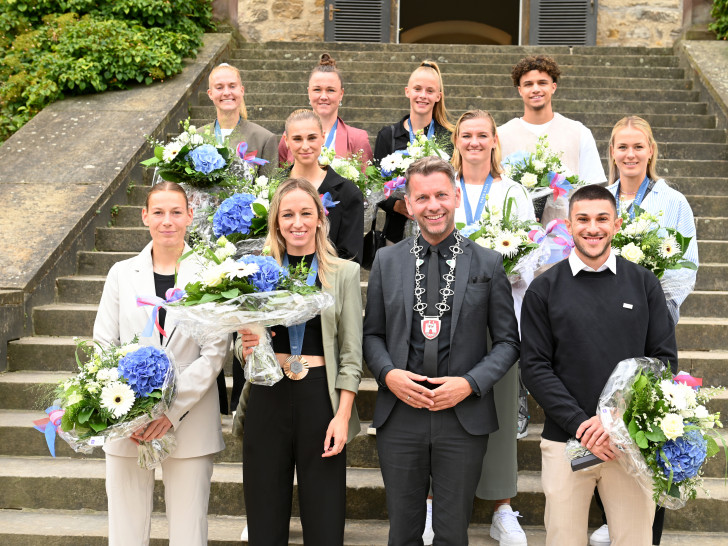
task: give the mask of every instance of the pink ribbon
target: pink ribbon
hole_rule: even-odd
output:
[[[551,250],[551,257],[547,263],[554,263],[568,257],[574,245],[572,236],[570,235],[566,226],[565,220],[561,219],[555,219],[548,223],[544,231],[537,229],[531,230],[528,234],[529,239],[537,243],[541,243],[547,236],[550,236],[548,244]]]
[[[166,300],[157,296],[147,296],[137,297],[137,307],[148,305],[153,306],[151,317],[141,335],[143,337],[150,337],[153,335],[155,326],[164,337],[168,337],[166,333],[159,323],[158,313],[160,308],[165,306],[166,304],[178,301],[185,296],[185,291],[178,288],[169,288],[165,294]]]
[[[572,189],[572,185],[571,185],[563,174],[555,173],[552,172],[553,176],[549,185],[549,187],[553,189],[553,197],[554,201],[559,197],[567,194]]]
[[[685,372],[681,372],[673,378],[676,383],[681,383],[696,389],[703,386],[703,382],[702,378],[696,378]]]
[[[383,190],[385,197],[389,198],[393,192],[399,189],[404,188],[406,183],[406,179],[400,176],[392,180],[385,183]]]
[[[51,406],[45,410],[49,417],[33,421],[35,429],[44,433],[49,451],[54,458],[55,456],[55,438],[57,430],[60,428],[62,418],[66,411],[57,406]]]

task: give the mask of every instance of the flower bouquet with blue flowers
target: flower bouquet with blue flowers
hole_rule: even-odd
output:
[[[230,258],[220,259],[213,250],[205,247],[197,247],[192,255],[188,254],[182,257],[203,260],[204,266],[199,275],[199,280],[186,286],[184,298],[166,307],[177,322],[177,327],[203,344],[209,339],[221,336],[246,328],[260,335],[263,340],[246,359],[244,370],[246,379],[254,384],[273,385],[283,377],[283,373],[272,349],[270,336],[265,328],[278,325],[289,326],[308,321],[333,304],[333,297],[316,286],[309,286],[306,282],[309,271],[302,263],[295,267],[282,267],[271,256],[244,255],[237,261]]]
[[[135,338],[130,344],[105,347],[83,340],[76,340],[77,348],[76,358],[79,370],[76,376],[62,382],[56,388],[54,405],[46,411],[53,419],[35,421],[36,428],[45,433],[50,452],[55,457],[55,432],[76,451],[88,454],[97,446],[103,446],[106,441],[117,438],[129,438],[135,431],[163,415],[173,402],[175,395],[175,368],[170,355],[163,350],[152,346],[139,346]],[[138,463],[142,468],[156,468],[176,447],[175,435],[170,431],[162,439],[139,443]],[[86,355],[85,360],[78,357],[79,350]]]
[[[715,429],[722,426],[719,413],[710,413],[705,404],[722,388],[702,388],[702,380],[682,372],[674,377],[659,360],[650,358],[635,358],[620,362],[611,375],[600,397],[597,412],[610,440],[623,454],[618,460],[659,505],[674,509],[682,508],[688,500],[696,498],[698,488],[703,488],[702,469],[706,461],[720,452],[719,441],[726,452],[726,445],[722,437]]]

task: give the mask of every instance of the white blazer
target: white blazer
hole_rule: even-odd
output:
[[[224,449],[221,427],[218,392],[216,382],[230,346],[230,336],[221,337],[218,341],[201,347],[192,339],[175,330],[174,322],[167,317],[164,330],[172,337],[168,348],[174,356],[178,374],[176,399],[166,414],[172,424],[177,440],[177,447],[171,456],[177,458],[191,458],[215,453]],[[137,296],[155,296],[151,241],[136,257],[116,263],[110,270],[104,288],[94,326],[93,339],[104,346],[130,342],[136,334],[141,334],[151,315],[152,306],[136,307]],[[129,438],[109,441],[103,448],[112,455],[136,457],[137,446]],[[194,282],[194,275],[201,265],[192,259],[180,262],[176,286],[182,288],[189,282]],[[160,337],[156,327],[152,338],[140,338],[140,344],[160,347]],[[190,248],[185,244],[185,253]]]

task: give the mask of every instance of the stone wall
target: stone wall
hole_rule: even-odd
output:
[[[324,29],[324,0],[238,0],[238,24],[240,32],[247,40],[255,42],[276,41],[323,41]]]
[[[683,2],[679,0],[600,0],[598,6],[597,37],[597,45],[614,46],[635,46],[670,47],[681,34],[683,21]]]

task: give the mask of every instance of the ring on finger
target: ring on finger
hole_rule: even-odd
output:
[[[406,401],[409,401],[411,397],[411,395],[408,395]]]

